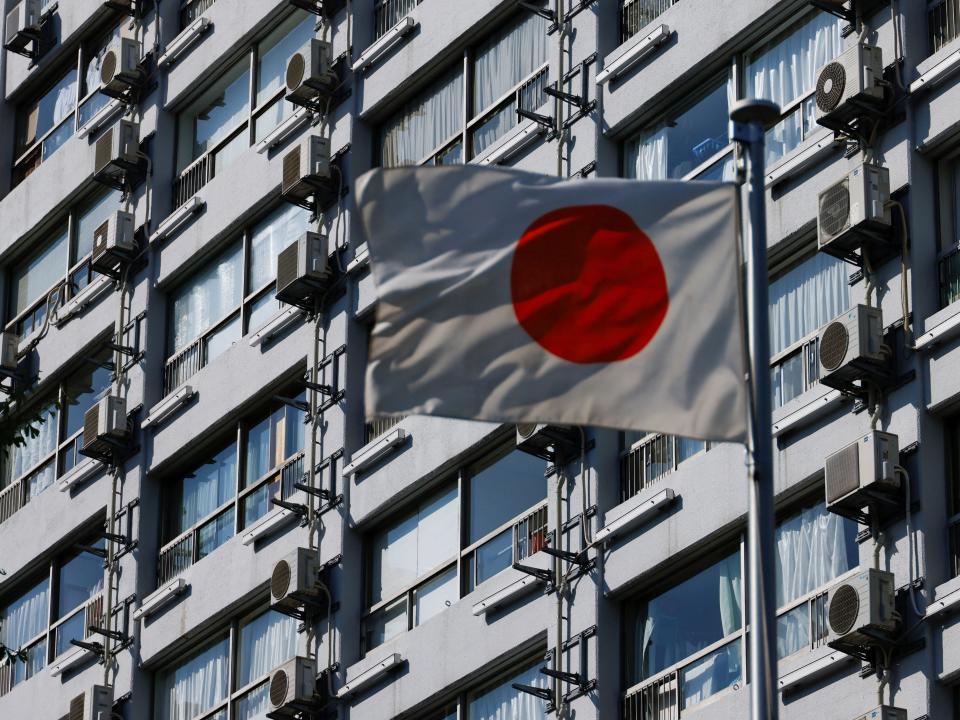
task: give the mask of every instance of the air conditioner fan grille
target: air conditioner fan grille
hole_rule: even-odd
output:
[[[820,349],[820,362],[822,367],[831,372],[839,368],[847,356],[849,345],[849,333],[844,323],[838,321],[830,324],[824,332],[819,343]]]
[[[859,594],[855,588],[850,585],[846,584],[839,587],[832,595],[828,612],[828,620],[832,631],[838,635],[846,635],[853,627],[859,614],[860,604]]]
[[[846,70],[840,62],[832,62],[823,68],[817,80],[816,99],[818,108],[823,112],[830,112],[838,106],[843,97],[846,80]]]
[[[269,694],[271,704],[275,707],[281,707],[286,703],[290,682],[286,670],[281,669],[275,672],[272,676],[270,682]]]
[[[292,573],[289,563],[284,560],[277,562],[273,570],[271,578],[271,591],[272,597],[276,600],[284,599],[289,591]]]
[[[297,146],[289,151],[283,158],[282,179],[282,185],[284,192],[294,187],[299,183],[301,175],[300,171],[301,167],[301,147]]]
[[[834,237],[848,227],[850,214],[850,197],[848,184],[846,180],[831,187],[821,194],[819,204],[820,227],[823,233],[829,238]]]
[[[521,423],[517,425],[517,434],[522,440],[526,440],[532,437],[536,432],[539,425],[535,423]]]
[[[303,53],[295,53],[288,62],[286,70],[286,86],[289,91],[294,91],[298,89],[303,82],[306,70],[306,60]]]
[[[118,61],[117,55],[115,51],[111,50],[104,55],[101,66],[101,83],[106,85],[112,82],[117,71]]]

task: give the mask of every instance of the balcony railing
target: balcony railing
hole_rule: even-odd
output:
[[[204,14],[217,0],[184,0],[181,2],[180,19],[180,28],[184,28],[197,18]]]
[[[649,436],[627,449],[620,457],[620,502],[624,502],[660,480],[675,469],[682,461],[708,448],[706,442],[675,436],[658,434]]]
[[[522,560],[541,550],[546,545],[548,534],[548,509],[546,505],[542,505],[514,525],[514,563]]]
[[[942,308],[960,299],[960,244],[940,257],[939,268]]]
[[[378,0],[374,8],[374,40],[378,39],[393,27],[404,17],[412,11],[423,0]]]
[[[623,720],[679,720],[679,689],[680,681],[679,672],[675,670],[627,694],[623,704]]]
[[[168,395],[189,378],[196,373],[205,365],[204,338],[201,337],[166,361],[164,372],[164,396]]]
[[[174,209],[179,208],[204,187],[214,177],[214,154],[207,152],[182,171],[174,183]]]
[[[11,516],[25,506],[29,500],[29,496],[27,492],[27,483],[21,478],[0,491],[0,523],[6,522]]]
[[[646,26],[674,4],[678,0],[621,0],[621,43],[625,42],[638,33]]]
[[[365,424],[365,439],[364,444],[369,443],[399,423],[406,416],[392,416],[373,419]]]
[[[928,11],[928,27],[931,53],[935,53],[941,48],[960,36],[960,0],[940,0],[940,2],[932,3]]]

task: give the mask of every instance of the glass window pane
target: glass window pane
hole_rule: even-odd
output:
[[[778,363],[772,370],[773,384],[773,396],[774,408],[779,408],[800,395],[804,392],[803,363],[803,352],[798,352]]]
[[[547,497],[547,482],[545,476],[545,463],[540,459],[521,451],[513,451],[470,478],[469,540],[471,544]]]
[[[25,661],[20,660],[14,661],[13,676],[13,684],[15,685],[33,676],[42,670],[46,666],[47,648],[47,642],[45,638],[26,649],[27,657]]]
[[[681,676],[681,686],[683,690],[683,708],[689,708],[702,702],[722,690],[730,687],[741,680],[740,640],[738,639],[683,669]]]
[[[65,384],[66,408],[66,418],[65,437],[70,437],[79,432],[83,427],[84,414],[110,388],[112,377],[112,370],[91,363],[87,365],[83,371],[71,377]],[[111,361],[110,352],[103,352],[90,359],[102,363]]]
[[[241,337],[241,317],[238,313],[236,316],[208,336],[206,340],[206,362],[210,363],[235,344]]]
[[[0,643],[9,648],[16,650],[21,648],[47,628],[48,614],[49,578],[43,580],[4,608],[0,616]]]
[[[58,82],[33,105],[29,106],[20,118],[20,140],[19,151],[21,151],[55,127],[75,110],[77,98],[77,72],[75,64]]]
[[[42,159],[46,160],[57,150],[65,144],[72,136],[75,130],[74,118],[71,114],[67,119],[64,119],[58,127],[44,140],[43,145]]]
[[[65,278],[68,260],[68,242],[67,227],[58,228],[55,238],[25,262],[14,267],[11,280],[12,302],[13,315],[17,315],[45,296],[53,286]]]
[[[837,577],[858,566],[859,554],[856,538],[858,527],[856,522],[827,511],[825,503],[821,501],[794,514],[780,523],[776,529],[777,607],[785,605],[827,584]]]
[[[406,600],[405,596],[370,616],[365,622],[365,647],[368,651],[386,642],[404,632],[408,629],[408,620]]]
[[[103,590],[104,575],[103,560],[98,556],[85,552],[81,553],[61,566],[59,573],[58,596],[58,613],[57,618],[62,618],[71,611],[87,601]],[[92,545],[101,549],[105,547],[103,540]]]
[[[120,209],[121,193],[116,190],[108,190],[95,198],[88,204],[80,210],[78,218],[76,244],[72,259],[73,263],[86,256],[92,251],[94,231],[114,212]]]
[[[216,152],[214,158],[214,170],[215,174],[222,174],[235,160],[239,158],[250,145],[249,135],[245,127],[218,150]]]
[[[70,640],[82,640],[87,636],[85,625],[85,621],[86,615],[85,611],[81,610],[56,627],[55,650],[54,656],[57,657],[68,651],[72,650],[76,647],[70,643]]]
[[[271,416],[267,417],[249,429],[246,436],[246,455],[244,488],[249,486],[268,472],[272,466],[271,457]]]
[[[222,545],[233,536],[235,523],[234,519],[235,515],[233,507],[231,507],[199,528],[198,535],[198,559],[204,558]]]
[[[474,64],[474,110],[479,113],[485,110],[548,61],[550,37],[547,33],[548,21],[539,15],[524,13],[518,22],[502,29],[476,49]]]
[[[848,283],[849,265],[842,260],[818,252],[771,282],[769,293],[771,336],[771,354],[776,355],[815,331],[850,308],[850,291]]]
[[[637,655],[635,666],[640,668],[641,676],[636,678],[635,682],[649,677],[739,630],[742,624],[740,555],[739,550],[727,558],[649,600],[637,618],[634,641]]]
[[[244,527],[248,527],[258,520],[266,515],[275,508],[271,500],[279,497],[280,481],[272,481],[266,483],[243,498],[243,509]]]
[[[239,307],[242,297],[242,245],[238,241],[224,253],[207,264],[205,268],[172,294],[169,341],[171,354],[189,344],[214,324]]]
[[[201,156],[237,129],[248,116],[250,99],[249,61],[245,58],[234,66],[186,111],[179,117],[179,137],[178,170],[182,170],[191,162]]]
[[[34,432],[33,436],[28,432],[21,432],[22,444],[7,447],[5,454],[2,458],[4,473],[4,486],[24,476],[53,453],[56,448],[58,413],[55,405],[49,405],[39,411],[37,420],[29,426]]]
[[[239,667],[239,677],[238,686],[242,687],[265,675],[296,655],[298,620],[273,611],[268,611],[243,625],[240,630]]]
[[[805,602],[795,608],[777,617],[777,642],[778,660],[801,650],[810,648],[811,643],[810,634],[810,607],[809,602]]]
[[[270,709],[268,702],[269,698],[269,681],[266,681],[248,692],[238,700],[236,704],[234,717],[240,720],[266,720],[266,714]]]
[[[415,593],[416,624],[420,624],[451,606],[458,600],[457,575],[455,566],[419,587]]]
[[[179,500],[175,515],[176,522],[169,537],[172,538],[192,527],[203,518],[211,514],[234,496],[237,472],[236,443],[232,443],[205,463],[200,465],[182,479],[178,490]]]
[[[273,319],[286,306],[276,300],[273,288],[272,287],[249,304],[249,312],[247,324],[247,334],[255,332],[261,328],[269,321]]]
[[[260,54],[258,63],[257,90],[257,101],[258,105],[285,86],[285,78],[286,64],[290,57],[314,37],[315,17],[299,9],[294,15],[275,30],[260,44]]]
[[[546,715],[546,701],[512,688],[514,683],[547,689],[550,685],[547,676],[539,672],[540,663],[515,675],[469,700],[467,716],[468,720],[538,720]]]
[[[269,216],[252,228],[250,247],[249,289],[255,291],[276,278],[277,255],[308,230],[309,212],[297,206],[285,205],[272,212]]]
[[[171,670],[160,675],[157,685],[158,715],[159,720],[180,720],[191,719],[212,708],[227,697],[229,676],[229,639],[225,638]]]
[[[627,177],[643,180],[680,179],[723,149],[729,144],[728,131],[730,86],[728,82],[721,82],[697,103],[674,118],[668,119],[659,127],[626,144],[625,170]]]
[[[478,585],[501,571],[511,566],[513,557],[513,531],[510,527],[476,549],[476,582]]]
[[[679,437],[677,440],[677,460],[678,464],[691,457],[706,450],[706,443],[701,440]]]
[[[463,76],[461,67],[457,67],[451,74],[443,78],[404,106],[401,110],[384,124],[381,141],[381,166],[388,167],[417,164],[455,134],[463,130]]]

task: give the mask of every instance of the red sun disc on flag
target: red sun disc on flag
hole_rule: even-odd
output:
[[[582,364],[621,361],[636,355],[652,340],[667,314],[669,298],[665,271],[652,241],[625,212],[607,205],[586,205],[562,208],[543,215],[528,227],[515,248],[511,271],[511,294],[517,319],[528,334],[549,352],[568,361]]]

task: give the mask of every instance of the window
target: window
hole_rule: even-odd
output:
[[[947,425],[946,434],[946,445],[948,456],[947,470],[948,474],[948,524],[951,578],[960,576],[960,418],[955,418]]]
[[[642,180],[682,179],[692,178],[704,180],[727,180],[733,177],[733,152],[728,135],[729,106],[732,95],[732,84],[727,80],[722,80],[708,87],[701,98],[682,110],[641,133],[637,138],[626,143],[624,160],[626,177]]]
[[[380,164],[385,167],[419,164],[458,164],[483,152],[517,125],[516,107],[533,110],[544,105],[549,98],[542,90],[548,83],[548,49],[547,20],[537,15],[526,13],[472,49],[465,51],[463,60],[404,106],[383,124],[380,134]],[[463,71],[465,62],[470,64],[472,83],[465,83]],[[469,147],[463,149],[465,136]],[[465,119],[464,107],[469,108]]]
[[[747,65],[747,93],[749,97],[765,98],[775,102],[782,108],[782,119],[766,133],[766,162],[768,167],[797,148],[810,134],[819,129],[815,119],[815,93],[818,70],[840,54],[843,44],[841,35],[843,20],[828,13],[819,11],[812,14],[782,36],[752,54]]]
[[[240,237],[171,294],[171,310],[168,320],[168,346],[171,352],[165,368],[164,390],[168,394],[240,339],[243,334],[258,330],[278,313],[281,307],[275,298],[276,257],[278,253],[307,231],[309,212],[295,206],[282,205],[261,221],[244,230]]]
[[[771,374],[774,408],[780,407],[812,387],[819,377],[819,369],[816,336],[818,330],[850,307],[847,266],[843,261],[822,253],[817,253],[792,267],[771,282],[769,291],[771,340]]]
[[[250,525],[273,510],[271,498],[289,498],[295,491],[293,484],[303,476],[303,455],[305,424],[305,412],[279,403],[275,403],[235,427],[236,438],[222,446],[203,461],[165,484],[164,502],[163,543],[158,564],[159,584],[167,581],[216,550],[241,529]],[[294,399],[305,403],[304,390]]]
[[[269,610],[231,624],[228,630],[186,660],[160,674],[156,684],[157,720],[226,720],[230,706],[234,720],[259,720],[268,709],[268,694],[269,674],[276,668],[294,657],[297,651],[297,620]],[[237,649],[231,662],[231,645]]]
[[[621,29],[620,42],[623,43],[637,34],[678,0],[620,0],[620,25]]]
[[[180,21],[180,27],[183,29],[206,12],[215,2],[215,0],[181,0]]]
[[[455,720],[459,717],[465,720],[538,720],[546,716],[548,702],[512,688],[514,683],[545,689],[550,689],[550,679],[538,670],[545,665],[540,655],[537,659],[523,662],[491,682],[462,694],[435,712],[425,716],[430,720]]]
[[[24,259],[14,265],[10,271],[10,291],[7,330],[12,330],[23,338],[43,326],[48,311],[58,302],[62,303],[83,289],[97,276],[90,267],[94,231],[112,212],[120,209],[121,195],[118,191],[108,190],[96,194],[88,200],[70,209],[65,217],[48,230],[36,242],[37,248]]]
[[[18,107],[16,116],[14,184],[23,180],[73,136],[74,132],[110,101],[110,98],[98,92],[100,85],[100,63],[112,38],[120,35],[120,25],[108,32],[96,34],[89,42],[83,44],[68,66],[62,69],[54,81],[30,101]]]
[[[181,206],[218,172],[222,172],[253,143],[262,139],[295,110],[284,100],[286,63],[290,56],[314,36],[315,18],[305,11],[297,10],[261,41],[245,56],[235,63],[178,116],[177,165],[179,176],[175,183],[175,206]]]
[[[459,482],[422,501],[395,520],[373,533],[367,545],[367,591],[369,611],[364,621],[364,646],[367,651],[432,617],[495,574],[541,549],[547,538],[546,482],[543,461],[516,450],[511,452],[501,449],[476,465],[465,466],[458,474]],[[459,507],[461,495],[464,499],[462,524]]]
[[[660,592],[628,602],[624,610],[628,640],[626,663],[629,688],[625,700],[625,717],[639,717],[636,709],[649,707],[688,709],[742,681],[744,657],[741,550],[732,553]]]
[[[956,154],[940,162],[939,182],[941,215],[940,240],[940,249],[938,257],[941,307],[945,307],[960,299],[960,154]]]
[[[624,446],[620,460],[620,502],[626,501],[673,471],[684,461],[708,449],[709,445],[706,441],[661,434],[650,434],[638,432],[628,432],[624,434]]]
[[[960,0],[928,0],[928,27],[931,55],[960,36]]]
[[[414,9],[423,0],[376,0],[374,8],[374,40],[378,39],[384,35]]]
[[[856,539],[858,528],[856,522],[827,511],[823,500],[806,504],[801,509],[790,514],[778,524],[775,535],[776,551],[777,641],[778,657],[783,658],[799,651],[819,646],[826,638],[826,593],[829,585],[838,578],[859,566],[859,553]]]
[[[41,421],[33,423],[36,435],[24,437],[24,444],[6,448],[2,460],[2,472],[0,476],[0,522],[3,522],[32,499],[53,485],[55,478],[68,472],[84,459],[79,453],[82,443],[83,416],[109,389],[112,379],[111,355],[109,350],[103,350],[86,359],[80,369],[61,383],[51,394],[34,406]]]
[[[0,643],[15,651],[25,651],[26,659],[17,659],[0,669],[0,695],[36,674],[56,658],[74,648],[70,640],[82,640],[89,636],[88,626],[103,627],[103,600],[104,574],[102,558],[84,551],[63,556],[47,564],[47,574],[21,595],[9,599],[5,606],[0,604]],[[86,543],[92,547],[103,550],[103,539]]]

